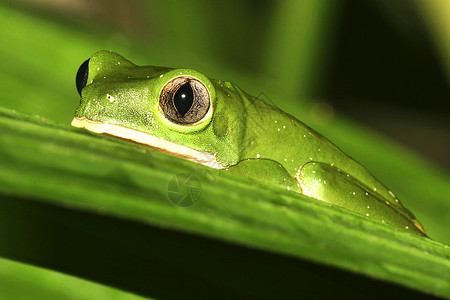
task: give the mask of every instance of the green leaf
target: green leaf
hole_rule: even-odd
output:
[[[34,300],[41,299],[45,300],[52,299],[66,300],[75,299],[104,299],[127,300],[139,300],[148,299],[96,283],[70,276],[61,273],[0,258],[0,297],[3,299],[25,300],[34,299]]]
[[[136,144],[61,126],[42,119],[3,109],[0,113],[0,238],[0,256],[18,260],[75,275],[147,296],[161,298],[230,296],[253,297],[278,297],[311,292],[324,297],[338,293],[356,296],[367,296],[367,289],[376,290],[372,296],[387,295],[419,295],[403,287],[450,298],[450,251],[448,246],[380,223],[337,207],[284,190],[270,189],[257,183],[164,154]],[[178,205],[175,179],[194,205]],[[382,280],[374,281],[365,276]],[[402,288],[388,283],[400,284]]]
[[[201,4],[176,4],[141,1],[150,24],[138,35],[110,28],[111,12],[103,28],[97,22],[97,17],[77,23],[63,14],[16,9],[15,2],[0,4],[0,23],[5,29],[0,37],[2,63],[0,69],[1,105],[68,125],[78,102],[74,84],[75,73],[80,64],[96,50],[111,49],[140,64],[193,67],[213,77],[233,81],[255,95],[266,91],[279,106],[320,131],[365,165],[390,187],[424,224],[432,240],[424,239],[375,222],[341,209],[285,191],[271,190],[242,178],[233,177],[127,142],[94,135],[8,110],[2,110],[0,120],[0,256],[89,279],[91,283],[33,267],[21,266],[5,260],[0,261],[0,298],[15,299],[24,291],[36,298],[107,298],[134,297],[116,290],[106,295],[110,289],[96,286],[93,281],[147,296],[162,298],[230,298],[234,296],[268,298],[311,295],[326,298],[342,295],[365,298],[422,296],[418,291],[449,297],[449,247],[438,242],[450,244],[449,174],[428,161],[386,139],[339,118],[328,124],[317,124],[306,119],[305,107],[296,107],[296,97],[275,97],[287,92],[286,82],[300,83],[307,95],[321,84],[327,51],[332,50],[329,30],[337,19],[335,3],[304,4],[306,17],[298,19],[294,1],[286,6],[234,2],[218,17],[217,7]],[[196,196],[196,204],[190,207],[177,206],[175,179],[184,179],[194,173],[193,188],[185,185],[180,187]],[[281,67],[285,78],[277,84],[273,77]],[[295,27],[297,19],[311,30]],[[188,22],[194,35],[186,34],[185,26]],[[276,57],[279,50],[287,57]]]

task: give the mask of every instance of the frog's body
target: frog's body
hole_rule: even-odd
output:
[[[137,66],[117,54],[101,50],[84,63],[77,74],[77,86],[82,98],[72,125],[100,133],[104,133],[132,140],[214,168],[251,177],[267,184],[278,185],[314,198],[340,206],[383,222],[425,234],[422,226],[407,209],[403,207],[395,196],[362,166],[352,159],[321,135],[293,117],[245,93],[232,83],[209,79],[194,70]],[[194,102],[185,102],[191,93]]]

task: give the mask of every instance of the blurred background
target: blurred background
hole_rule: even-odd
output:
[[[1,106],[45,118],[68,128],[80,99],[75,87],[75,75],[81,63],[97,51],[104,49],[115,51],[138,65],[146,65],[193,68],[209,77],[233,82],[249,93],[293,115],[321,133],[368,168],[375,176],[388,185],[425,225],[434,238],[450,243],[446,222],[450,225],[449,191],[450,165],[450,0],[369,0],[361,1],[339,0],[244,1],[230,0],[226,4],[204,0],[195,1],[16,0],[0,2],[0,76]]]
[[[104,49],[115,51],[138,65],[194,68],[209,77],[233,82],[249,93],[291,114],[325,135],[347,152],[365,165],[394,191],[405,205],[422,221],[431,237],[438,242],[450,244],[449,172],[450,166],[450,0],[374,0],[354,1],[348,0],[246,1],[230,0],[225,2],[201,0],[180,1],[120,0],[0,0],[0,106],[45,118],[68,128],[80,99],[75,87],[75,75],[81,63],[95,52]]]
[[[247,91],[291,113],[301,111],[301,120],[317,123],[330,122],[336,114],[344,116],[376,131],[384,134],[426,156],[435,163],[448,170],[450,166],[449,146],[450,76],[450,2],[446,0],[408,0],[400,1],[378,0],[355,1],[337,0],[302,1],[227,1],[227,5],[210,1],[190,1],[22,0],[3,1],[1,11],[2,32],[0,45],[2,105],[25,112],[39,115],[67,124],[78,101],[73,82],[78,66],[96,50],[111,49],[140,64],[195,68],[211,77],[234,82]]]

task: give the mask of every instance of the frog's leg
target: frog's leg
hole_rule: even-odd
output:
[[[378,197],[389,201],[391,205],[407,212],[410,218],[414,218],[413,214],[409,210],[405,208],[395,195],[385,186],[374,177],[366,168],[362,166],[357,162],[350,158],[344,163],[340,163],[339,166],[333,165],[356,178],[370,191]]]
[[[411,230],[417,233],[425,235],[425,231],[419,222],[411,216],[409,212],[391,204],[388,200],[384,199],[378,194],[373,192],[358,180],[350,175],[329,164],[317,162],[309,162],[301,167],[296,177],[296,179],[300,185],[303,194],[350,210],[379,221],[383,223],[392,225]]]
[[[296,192],[301,193],[301,189],[297,181],[287,171],[281,164],[272,160],[268,159],[246,159],[233,166],[228,168],[227,172],[247,177],[253,179],[258,182],[263,182],[268,185],[280,187],[287,190]]]

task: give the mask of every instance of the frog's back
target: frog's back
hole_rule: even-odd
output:
[[[354,178],[369,191],[383,199],[399,209],[404,210],[412,217],[413,217],[398,200],[393,193],[370,173],[365,167],[347,155],[335,145],[322,135],[292,116],[254,97],[247,97],[245,108],[247,116],[246,120],[247,126],[252,132],[247,133],[247,136],[254,136],[258,137],[250,144],[254,147],[247,147],[248,151],[247,155],[249,158],[256,157],[272,159],[282,164],[291,176],[295,177],[304,165],[310,162],[314,162],[325,163],[336,168]],[[270,154],[265,155],[266,149],[270,149]]]

